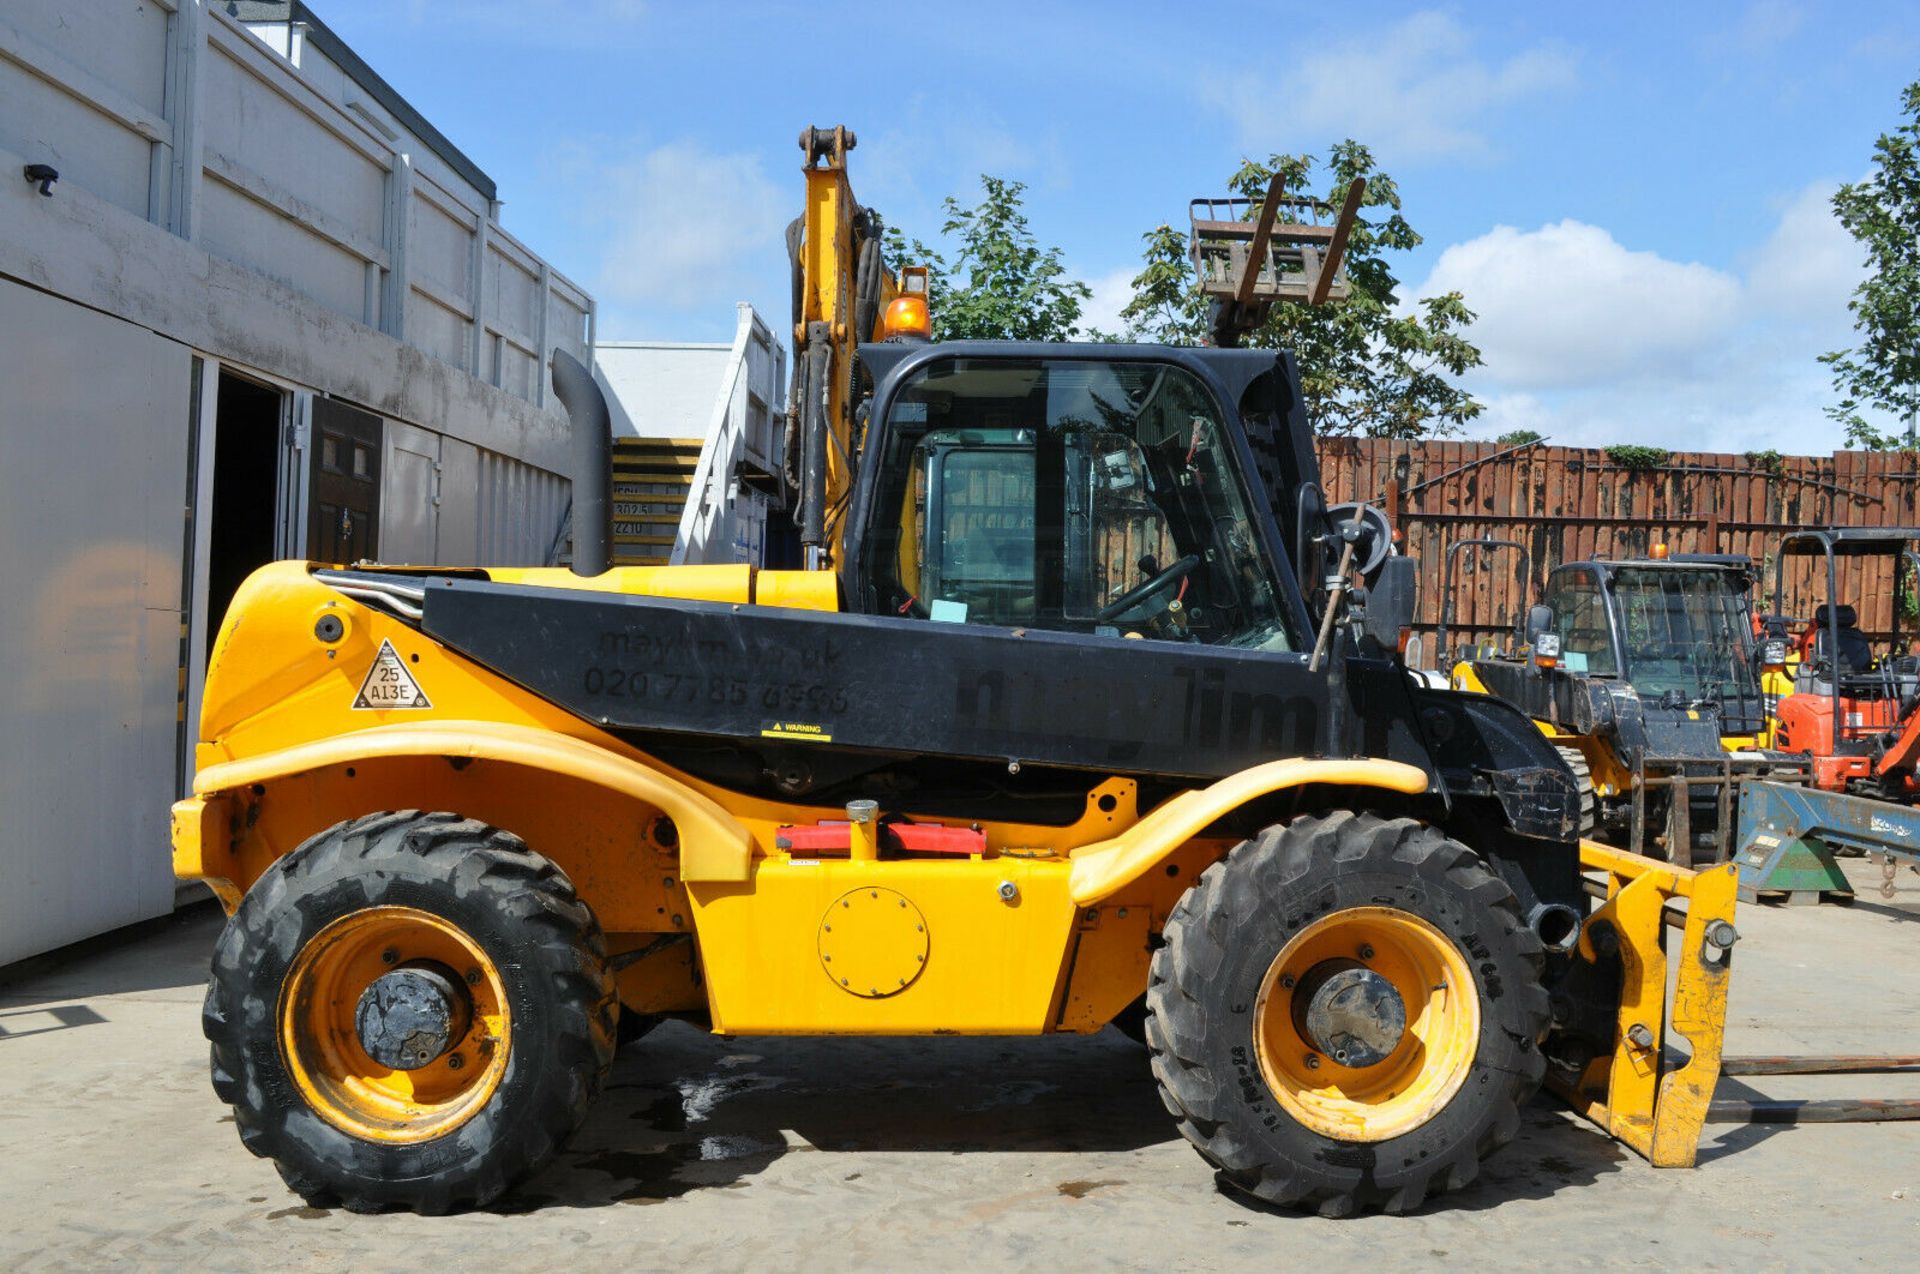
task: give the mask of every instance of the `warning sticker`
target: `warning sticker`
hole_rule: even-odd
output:
[[[821,743],[831,742],[832,736],[820,724],[792,722],[774,722],[762,729],[761,733],[762,737],[781,739],[789,739]]]
[[[369,670],[352,705],[354,709],[386,710],[431,708],[432,704],[389,641],[383,639],[380,649],[372,666]]]

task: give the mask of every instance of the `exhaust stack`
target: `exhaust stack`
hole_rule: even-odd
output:
[[[571,425],[573,552],[571,570],[579,576],[590,577],[605,573],[611,566],[611,428],[608,404],[588,369],[558,346],[553,350],[550,364],[555,393],[566,410]]]

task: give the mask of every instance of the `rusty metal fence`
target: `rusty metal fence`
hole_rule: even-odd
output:
[[[1516,553],[1461,552],[1455,571],[1452,643],[1501,638],[1540,595],[1547,571],[1567,560],[1645,555],[1657,543],[1674,552],[1743,553],[1762,571],[1755,604],[1771,609],[1773,551],[1783,532],[1814,527],[1920,525],[1920,461],[1908,453],[1839,452],[1823,456],[1673,452],[1658,466],[1623,463],[1604,451],[1541,445],[1512,448],[1493,443],[1327,438],[1317,444],[1329,500],[1363,500],[1384,506],[1404,535],[1403,550],[1421,560],[1420,665],[1434,667],[1447,546],[1464,539],[1510,539],[1525,545],[1532,561],[1524,573]],[[1857,607],[1861,628],[1882,639],[1893,629],[1893,569],[1887,562],[1848,563],[1840,565],[1841,598]],[[1824,596],[1824,581],[1815,587],[1812,561],[1794,561],[1786,579],[1787,613],[1805,616]]]

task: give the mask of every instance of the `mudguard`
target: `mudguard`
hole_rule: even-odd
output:
[[[730,813],[706,796],[652,768],[579,739],[527,726],[476,720],[437,720],[370,727],[236,760],[206,766],[195,776],[194,797],[175,807],[175,873],[186,878],[216,878],[221,874],[205,829],[210,798],[289,775],[382,757],[431,756],[498,760],[587,780],[648,804],[670,817],[679,828],[682,878],[688,881],[740,882],[747,879],[754,847],[750,833]]]

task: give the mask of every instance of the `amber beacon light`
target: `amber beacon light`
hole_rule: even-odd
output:
[[[895,298],[886,308],[883,323],[885,337],[890,339],[901,337],[925,339],[930,338],[930,316],[926,296],[914,294],[905,294]]]

